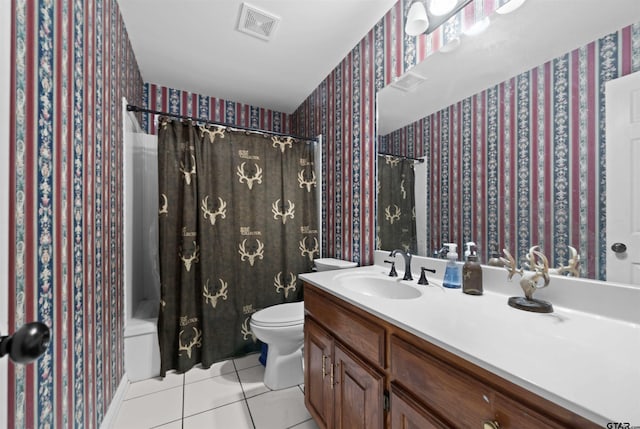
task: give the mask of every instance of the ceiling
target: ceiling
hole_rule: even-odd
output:
[[[118,0],[119,5],[144,82],[160,85],[291,114],[319,85],[386,13],[397,0],[249,0],[250,5],[280,18],[270,40],[266,41],[237,31],[242,4],[240,0]]]
[[[492,14],[491,23],[486,31],[477,36],[461,35],[459,47],[450,53],[437,52],[409,71],[425,78],[424,82],[408,93],[388,85],[378,95],[378,134],[384,135],[440,110],[470,96],[540,65],[631,24],[640,22],[640,0],[533,0],[528,0],[516,11],[506,15]]]

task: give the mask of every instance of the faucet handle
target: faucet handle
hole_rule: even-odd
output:
[[[430,269],[425,267],[421,267],[421,275],[419,281],[418,279],[418,284],[421,285],[428,285],[429,283],[425,273],[425,271],[428,271],[432,273],[436,273],[436,270],[434,269]]]
[[[398,276],[397,272],[395,268],[395,261],[384,260],[385,263],[390,263],[391,265],[391,270],[389,274],[390,277],[396,277]]]

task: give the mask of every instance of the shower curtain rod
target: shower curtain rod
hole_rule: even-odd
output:
[[[144,108],[129,104],[127,104],[127,111],[144,113],[148,113],[188,120],[239,130],[265,134],[290,137],[302,140],[317,142],[317,138],[287,134],[273,131],[262,130],[254,128],[240,126],[193,117],[181,115]]]
[[[422,158],[417,158],[405,156],[398,155],[390,153],[382,152],[378,152],[378,155],[388,156],[392,156],[398,158],[406,159],[408,160],[412,160],[421,163],[425,162],[426,161]]]

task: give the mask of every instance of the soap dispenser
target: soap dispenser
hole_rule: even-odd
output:
[[[478,261],[477,253],[475,246],[471,246],[469,255],[466,262],[464,263],[462,271],[462,283],[463,293],[474,295],[483,295],[482,268]]]
[[[465,263],[466,262],[471,254],[475,252],[477,257],[477,247],[475,242],[471,241],[468,242],[464,244],[465,249],[463,255]]]
[[[457,262],[458,257],[457,250],[457,246],[454,242],[445,244],[449,249],[447,256],[448,261],[445,270],[443,281],[443,286],[449,288],[461,288],[461,272],[460,267]]]

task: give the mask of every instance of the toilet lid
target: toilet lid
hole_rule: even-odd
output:
[[[293,303],[285,303],[272,306],[263,309],[253,314],[251,319],[254,324],[265,326],[288,326],[298,324],[302,324],[304,321],[304,302],[295,302]]]

